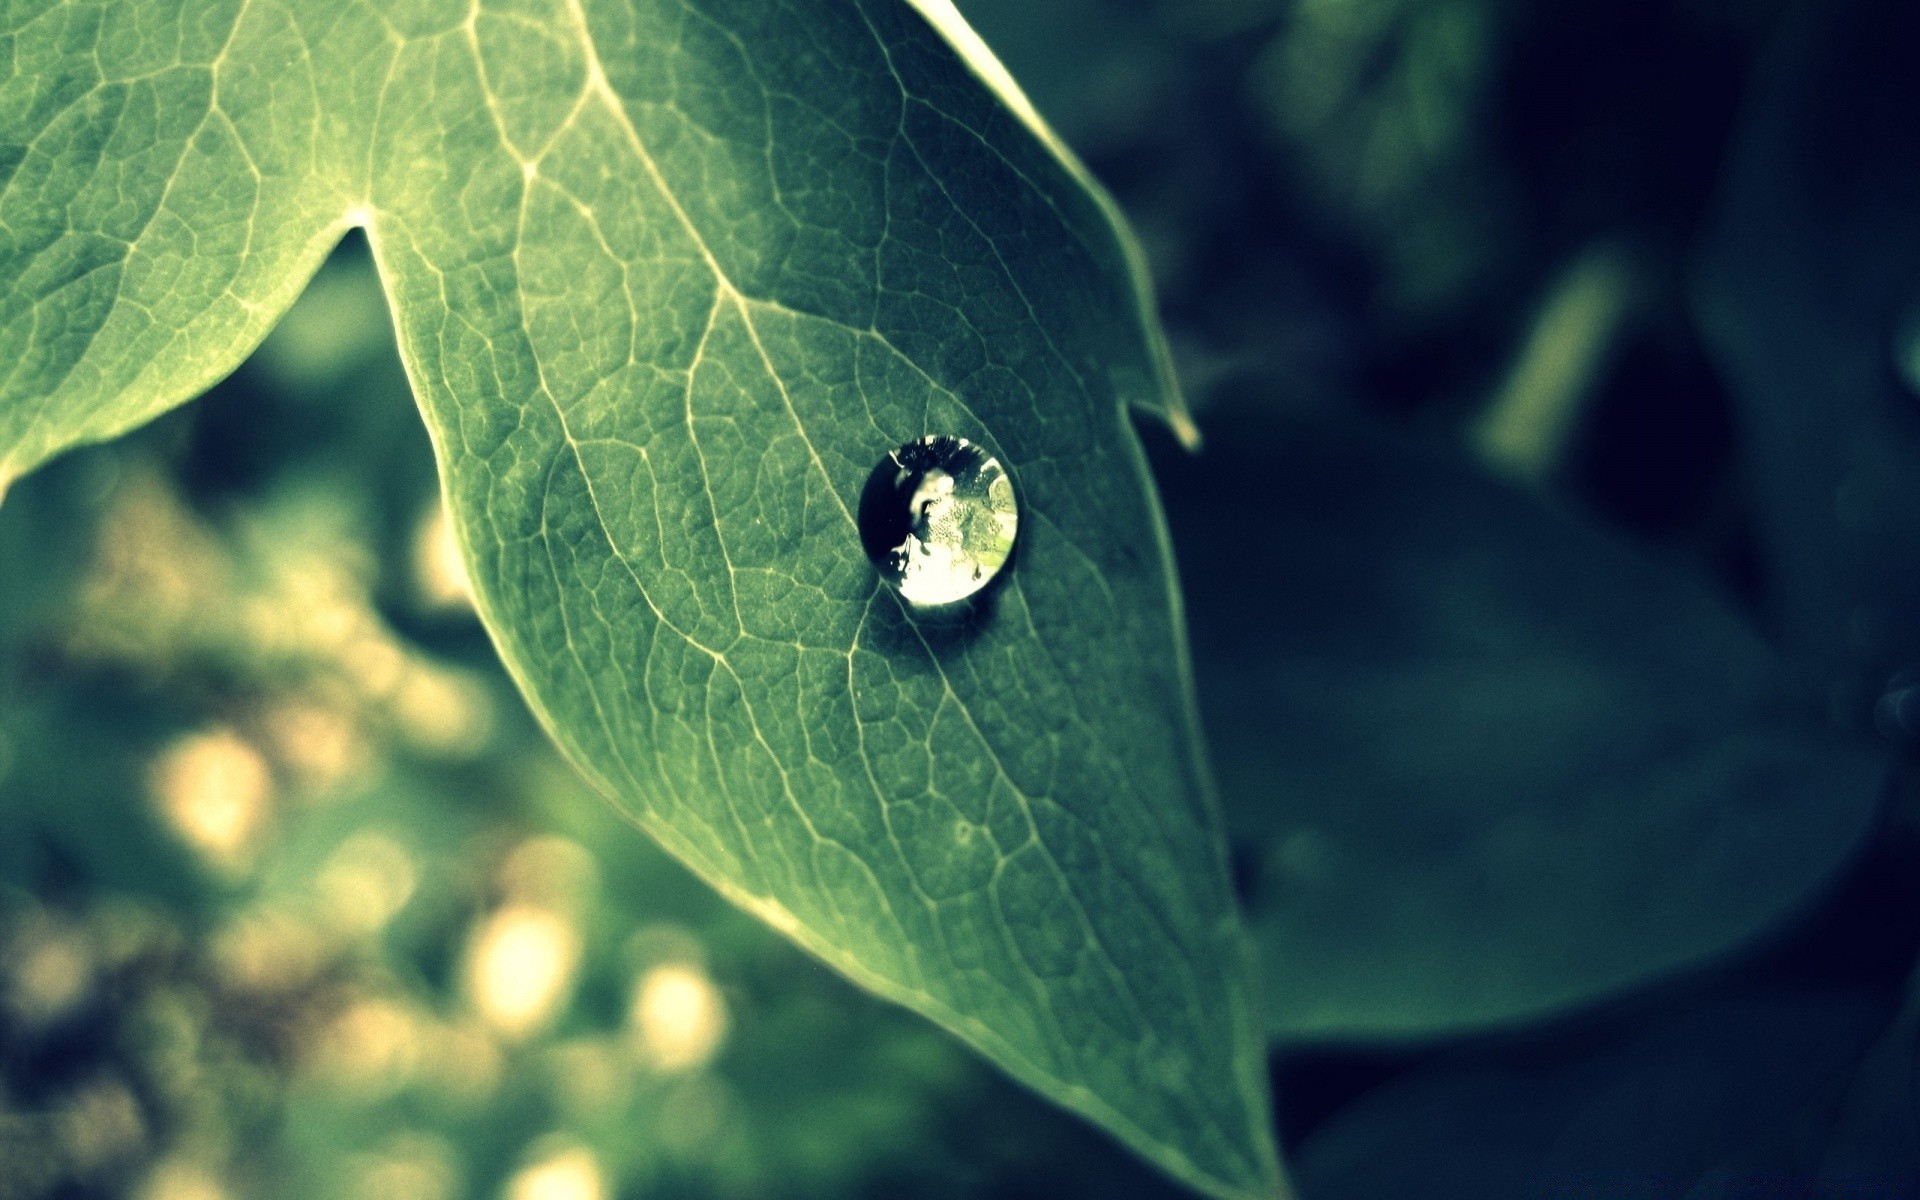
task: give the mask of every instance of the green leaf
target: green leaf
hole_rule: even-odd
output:
[[[854,979],[939,1021],[1023,1081],[1094,1120],[1177,1177],[1220,1197],[1279,1193],[1257,1025],[1195,724],[1164,531],[1127,407],[1181,417],[1136,261],[1107,201],[1050,137],[946,3],[613,0],[125,0],[12,3],[0,22],[0,481],[75,443],[112,436],[187,398],[233,367],[287,305],[345,228],[367,229],[488,629],[538,716],[582,772],[703,877]],[[867,566],[849,513],[869,468],[893,446],[931,432],[987,444],[1010,466],[1022,508],[1021,549],[1007,584],[966,620],[917,620]]]
[[[1884,767],[1825,724],[1816,704],[1795,696],[1770,652],[1701,585],[1581,521],[1450,457],[1375,433],[1224,411],[1210,418],[1204,453],[1160,466],[1186,583],[1202,712],[1218,759],[1230,824],[1250,866],[1252,919],[1266,960],[1268,1027],[1282,1040],[1410,1037],[1527,1019],[1596,999],[1735,949],[1797,909],[1846,862],[1874,821]],[[1216,515],[1258,514],[1259,542]]]
[[[1818,2],[1800,6],[1763,60],[1708,231],[1694,290],[1699,318],[1736,402],[1770,590],[1771,619],[1785,645],[1849,720],[1863,726],[1892,673],[1920,661],[1920,577],[1903,548],[1920,541],[1920,368],[1920,155],[1920,75],[1913,70],[1910,49],[1920,37],[1920,7]]]

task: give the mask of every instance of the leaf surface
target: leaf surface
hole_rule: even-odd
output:
[[[1773,654],[1706,587],[1595,527],[1443,454],[1365,429],[1223,411],[1208,420],[1206,450],[1159,464],[1193,617],[1199,695],[1236,844],[1243,850],[1253,924],[1265,959],[1267,1024],[1280,1041],[1416,1037],[1541,1017],[1730,952],[1806,904],[1849,858],[1874,823],[1885,769],[1796,690]],[[1218,522],[1220,512],[1245,513],[1247,526]]]
[[[1163,527],[1126,408],[1181,415],[1132,255],[1111,211],[945,4],[630,0],[122,1],[101,5],[47,1],[6,7],[0,31],[0,481],[75,443],[112,436],[187,398],[231,368],[276,319],[345,228],[368,231],[486,625],[534,710],[581,771],[704,878],[864,985],[933,1017],[1030,1085],[1093,1119],[1179,1178],[1220,1197],[1278,1194],[1258,1032],[1194,719]],[[931,432],[972,438],[1008,463],[1021,504],[1021,544],[1010,578],[970,613],[937,619],[910,614],[866,564],[851,514],[867,472],[888,449]]]

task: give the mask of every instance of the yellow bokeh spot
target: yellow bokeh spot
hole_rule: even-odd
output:
[[[418,1062],[422,1047],[421,1021],[411,1012],[387,999],[369,998],[353,1002],[331,1022],[322,1035],[319,1054],[321,1069],[338,1083],[369,1094],[387,1094],[410,1078]]]
[[[54,1127],[72,1165],[83,1175],[110,1169],[115,1164],[134,1160],[145,1146],[147,1131],[139,1103],[125,1082],[105,1077],[88,1084],[67,1098],[55,1116]]]
[[[359,1160],[352,1197],[356,1200],[449,1200],[460,1190],[454,1150],[441,1138],[407,1132],[392,1139],[378,1154]]]
[[[680,962],[657,965],[643,974],[635,990],[629,1018],[640,1055],[657,1070],[669,1073],[691,1070],[706,1064],[718,1049],[727,1031],[728,1017],[724,999],[709,977],[697,967]]]
[[[372,699],[383,699],[395,692],[405,677],[409,664],[406,652],[383,631],[370,629],[359,631],[362,635],[347,640],[338,648],[338,658],[341,669],[361,696]]]
[[[268,644],[309,653],[342,653],[356,641],[379,635],[379,623],[369,609],[365,588],[354,572],[337,559],[313,554],[303,554],[280,560],[271,591],[260,599],[267,606],[258,613]]]
[[[214,535],[197,519],[164,476],[146,466],[139,466],[116,488],[99,530],[92,566],[78,600],[69,648],[81,657],[155,666],[169,656],[206,609],[217,607],[231,586],[229,566]]]
[[[163,1162],[148,1177],[138,1194],[140,1200],[228,1200],[228,1194],[213,1175],[207,1169],[196,1164],[178,1161]]]
[[[12,948],[5,982],[9,1010],[27,1025],[49,1024],[62,1018],[83,1001],[95,983],[96,969],[92,948],[81,929],[61,921],[37,916],[26,921]]]
[[[491,700],[483,685],[474,677],[421,664],[409,667],[398,680],[388,699],[388,713],[403,737],[419,749],[448,758],[469,758],[483,750],[495,724]]]
[[[152,792],[164,817],[189,844],[220,866],[237,867],[244,863],[265,820],[274,783],[266,760],[250,743],[228,730],[220,729],[183,738],[164,751],[152,772]]]
[[[367,761],[370,751],[354,717],[341,707],[311,700],[293,700],[268,710],[262,717],[268,743],[275,756],[312,789],[324,791],[338,787]]]
[[[473,604],[471,584],[451,522],[443,505],[436,501],[423,517],[415,535],[414,550],[414,566],[417,586],[423,600],[429,607],[439,609],[470,609]]]
[[[412,857],[394,838],[378,832],[362,830],[346,839],[327,859],[315,883],[324,916],[337,927],[351,933],[363,934],[375,932],[387,923],[411,898],[417,883],[417,872]]]
[[[320,969],[326,947],[316,930],[298,917],[278,909],[264,909],[247,914],[222,930],[213,941],[214,961],[225,983],[238,990],[260,993],[286,993],[306,986]]]
[[[554,1017],[570,994],[582,951],[579,934],[568,921],[548,908],[516,903],[498,911],[475,931],[468,948],[465,977],[467,989],[483,1019],[507,1037],[522,1037],[544,1026]]]
[[[553,1151],[520,1171],[510,1180],[506,1193],[507,1200],[606,1200],[608,1190],[602,1171],[595,1157],[585,1148],[575,1146]]]
[[[527,839],[513,848],[500,867],[498,877],[501,888],[513,901],[561,910],[572,910],[598,886],[599,870],[593,855],[577,841],[556,835],[545,835]]]

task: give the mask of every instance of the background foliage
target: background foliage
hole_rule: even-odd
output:
[[[1182,565],[1204,714],[1234,833],[1238,883],[1265,950],[1282,1128],[1304,1196],[1738,1195],[1775,1185],[1896,1195],[1916,1171],[1913,826],[1914,487],[1920,486],[1913,85],[1900,60],[1920,30],[1899,4],[1437,0],[975,0],[962,7],[1144,232],[1180,368],[1208,444],[1194,457],[1147,429]],[[576,784],[533,729],[464,603],[420,431],[363,245],[348,242],[257,356],[209,396],[120,443],[72,454],[14,487],[0,520],[0,1196],[538,1196],[1172,1195],[1172,1187],[913,1018],[858,993],[701,888]]]

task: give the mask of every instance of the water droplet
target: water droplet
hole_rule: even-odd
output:
[[[862,493],[858,517],[863,547],[883,577],[915,606],[937,606],[963,600],[986,586],[1002,569],[1012,553],[1019,519],[1011,480],[998,460],[965,438],[929,436],[898,447],[878,462]]]

